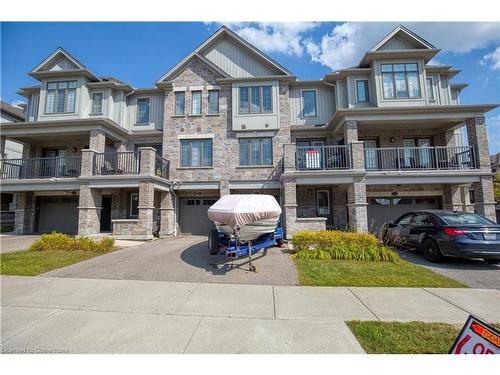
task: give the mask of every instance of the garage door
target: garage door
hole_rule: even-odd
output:
[[[383,223],[395,220],[403,214],[410,211],[432,209],[440,209],[440,197],[369,197],[368,212],[368,227],[370,232],[377,233],[380,227]]]
[[[181,233],[199,234],[206,235],[208,234],[210,230],[214,228],[213,223],[208,219],[207,212],[208,208],[216,202],[219,198],[206,197],[208,198],[197,198],[181,199],[180,214],[180,225]]]
[[[61,197],[50,196],[52,197],[40,197],[39,200],[38,225],[38,232],[45,233],[53,231],[70,234],[76,234],[78,230],[78,197],[73,196],[69,197],[65,196]]]

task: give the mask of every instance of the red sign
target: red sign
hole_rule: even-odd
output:
[[[500,354],[500,332],[494,327],[470,315],[468,319],[450,350],[449,354]]]

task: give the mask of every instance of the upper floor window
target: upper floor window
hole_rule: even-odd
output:
[[[212,139],[192,139],[188,140],[181,140],[181,167],[207,167],[212,166]]]
[[[137,99],[137,119],[136,123],[141,124],[145,124],[149,123],[150,119],[150,99],[148,98],[141,98]]]
[[[201,115],[202,113],[202,92],[200,91],[193,91],[191,92],[192,106],[192,115]]]
[[[427,78],[426,81],[426,90],[427,98],[432,100],[434,99],[434,95],[432,78]]]
[[[71,113],[75,111],[77,81],[60,81],[56,82],[47,82],[46,108],[46,113]]]
[[[179,91],[180,92],[175,92],[175,102],[174,115],[184,115],[185,113],[185,92]]]
[[[92,114],[101,114],[102,112],[103,106],[102,108],[103,98],[103,93],[101,92],[97,92],[92,94]]]
[[[239,87],[239,114],[258,113],[272,113],[272,86],[251,86],[249,87]]]
[[[369,101],[368,82],[368,80],[357,80],[356,83],[356,94],[357,102],[360,103],[364,103]]]
[[[240,166],[265,166],[272,165],[273,161],[272,152],[272,138],[243,138],[239,140],[239,162]]]
[[[383,81],[383,93],[384,99],[416,98],[420,98],[420,89],[418,73],[418,68],[416,63],[407,63],[403,64],[382,64],[381,69]]]
[[[217,90],[209,90],[208,101],[208,114],[218,114],[219,112],[219,91]]]
[[[302,92],[303,106],[303,116],[306,117],[313,117],[317,116],[316,95],[316,90],[303,90]]]

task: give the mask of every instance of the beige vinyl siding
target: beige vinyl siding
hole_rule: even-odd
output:
[[[26,115],[26,121],[30,121],[33,122],[38,120],[38,110],[39,106],[40,96],[39,94],[33,94],[29,99],[27,104]]]
[[[347,108],[348,103],[348,99],[346,81],[344,80],[342,81],[338,81],[337,84],[337,105],[339,109],[346,108]]]
[[[256,58],[232,42],[226,39],[223,39],[203,55],[221,69],[232,77],[243,77],[266,76],[279,74],[276,70],[270,69]]]
[[[140,130],[163,129],[163,103],[164,99],[163,95],[158,95],[146,94],[144,95],[138,94],[128,98],[127,118],[126,123],[126,128],[133,130]],[[137,98],[150,98],[149,117],[149,125],[136,125],[137,115]]]
[[[289,96],[290,104],[291,125],[310,125],[325,124],[331,117],[335,111],[335,101],[334,88],[319,85],[317,86],[299,86],[291,87]],[[317,116],[313,117],[303,117],[302,114],[303,107],[302,98],[302,90],[316,90],[316,102]]]
[[[347,77],[347,84],[349,89],[348,93],[348,104],[349,108],[366,107],[373,106],[375,102],[374,98],[375,98],[374,86],[373,82],[370,78],[370,75],[365,75],[363,76],[353,76]],[[364,80],[368,81],[368,88],[369,102],[363,102],[357,103],[357,91],[356,82],[360,80]]]
[[[400,50],[415,49],[416,47],[401,39],[396,37],[394,37],[389,40],[378,49],[379,50],[393,51]]]
[[[51,71],[57,71],[74,70],[79,69],[77,66],[68,59],[64,57],[62,57],[53,64],[48,70]]]
[[[448,77],[444,76],[440,76],[440,89],[441,105],[450,105],[451,103],[449,83]]]

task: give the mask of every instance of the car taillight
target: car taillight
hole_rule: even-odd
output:
[[[446,227],[445,229],[444,227],[444,232],[449,236],[453,237],[458,236],[463,236],[465,235],[464,231],[456,228],[450,228]]]

